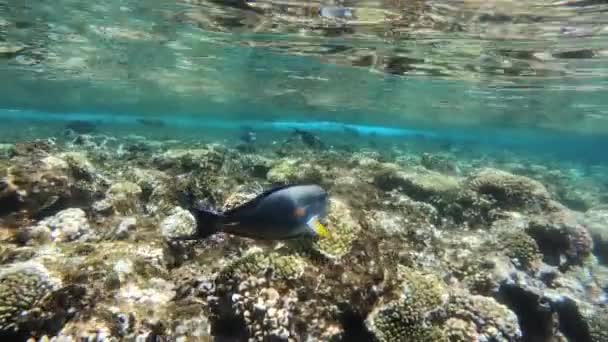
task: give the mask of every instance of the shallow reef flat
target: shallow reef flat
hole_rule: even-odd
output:
[[[94,133],[0,144],[0,337],[7,341],[325,341],[584,341],[608,341],[608,209],[605,176],[608,172],[604,166],[586,167],[536,162],[519,157],[466,156],[452,151],[424,153],[406,147],[349,149],[311,143],[299,136],[266,144],[233,145],[146,139],[138,136],[116,137]],[[175,241],[171,237],[194,231],[197,223],[188,209],[201,201],[220,210],[235,207],[274,185],[312,182],[322,185],[331,195],[327,222],[332,234],[328,239],[265,243],[220,233],[199,241]]]

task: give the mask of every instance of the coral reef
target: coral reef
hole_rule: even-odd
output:
[[[433,275],[425,274],[409,269],[404,269],[400,271],[404,279],[398,298],[379,307],[372,312],[368,318],[367,323],[370,330],[379,341],[405,341],[409,340],[424,341],[436,341],[442,339],[442,330],[433,324],[433,316],[443,306],[445,290],[440,280]]]
[[[477,295],[463,294],[454,294],[450,298],[446,311],[451,318],[456,318],[465,322],[474,323],[476,340],[483,341],[520,341],[522,338],[522,333],[520,329],[517,316],[510,310],[506,306],[502,305],[492,298]]]
[[[608,263],[608,209],[596,208],[598,209],[591,209],[585,213],[584,223],[588,230],[594,242],[594,248],[597,255],[599,257],[606,263]]]
[[[505,255],[512,259],[513,263],[524,269],[530,269],[534,270],[541,266],[542,259],[542,255],[536,242],[533,238],[523,232],[503,232],[498,234],[497,238],[498,244],[497,248],[502,249]]]
[[[286,140],[245,150],[217,144],[185,143],[176,140],[154,141],[139,136],[111,137],[93,131],[86,134],[66,133],[64,138],[11,144],[0,155],[0,320],[3,336],[63,340],[82,338],[120,340],[374,341],[510,341],[604,339],[608,278],[606,246],[606,210],[597,194],[585,204],[577,203],[569,177],[535,165],[459,159],[447,152],[418,154],[397,150],[341,150],[306,132],[298,132]],[[243,204],[274,184],[319,183],[331,194],[327,215],[322,219],[332,235],[328,238],[285,241],[260,241],[218,232],[197,240],[180,241],[174,238],[196,234],[197,222],[190,209],[201,205],[221,212]],[[559,201],[568,198],[568,207]]]
[[[266,177],[271,183],[280,184],[307,183],[317,183],[321,182],[323,177],[322,172],[316,165],[296,159],[286,159],[280,160],[268,170]]]
[[[179,207],[175,207],[170,213],[160,224],[161,235],[168,239],[169,239],[187,236],[193,236],[196,232],[196,221],[193,215],[189,212]]]
[[[4,333],[17,332],[25,329],[25,333],[29,333],[27,329],[31,329],[36,326],[35,320],[39,318],[35,308],[48,296],[50,292],[57,289],[60,285],[59,281],[52,278],[46,268],[42,264],[31,262],[24,263],[17,263],[0,270],[0,332]]]
[[[26,227],[19,232],[19,240],[23,243],[29,244],[34,242],[43,243],[51,240],[60,242],[67,241],[73,241],[79,239],[84,241],[88,239],[93,233],[86,216],[86,214],[82,209],[76,208],[69,208],[61,211],[51,217],[46,218],[38,223],[34,226]]]
[[[583,224],[579,214],[565,209],[556,212],[548,213],[541,215],[537,215],[531,218],[527,231],[537,242],[544,256],[545,261],[550,264],[565,267],[572,264],[580,264],[590,255],[593,248],[593,241],[589,232]]]
[[[142,193],[142,189],[137,184],[129,182],[119,182],[111,185],[105,194],[108,201],[117,212],[123,214],[131,214],[138,211],[140,208],[140,198]]]
[[[499,207],[503,209],[519,209],[528,211],[541,210],[547,207],[550,199],[550,195],[544,186],[539,182],[526,177],[515,175],[504,171],[488,168],[484,168],[468,178],[468,183],[470,188],[479,194],[487,196]]]
[[[604,341],[608,339],[608,310],[605,309],[601,311],[592,315],[587,322],[590,336],[590,340],[594,342]]]

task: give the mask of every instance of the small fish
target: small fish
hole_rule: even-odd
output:
[[[319,13],[322,17],[333,18],[341,18],[339,19],[352,18],[353,16],[353,12],[350,8],[336,7],[331,7],[327,6],[329,7],[321,7],[319,11]]]
[[[321,149],[325,148],[325,144],[322,142],[320,138],[313,134],[309,132],[296,128],[294,130],[294,134],[300,137],[300,138],[302,142],[310,147],[315,148],[321,148]]]
[[[239,137],[242,142],[247,144],[251,144],[255,142],[257,139],[255,131],[251,130],[253,129],[244,128],[241,133],[240,137]]]
[[[64,126],[68,129],[70,129],[73,131],[78,134],[88,134],[97,131],[97,124],[92,122],[79,120],[74,120],[69,122]]]
[[[157,119],[148,119],[140,118],[136,120],[137,122],[138,123],[145,126],[158,127],[163,127],[165,126],[165,122],[161,120]]]
[[[266,191],[250,201],[240,206],[221,213],[199,208],[193,210],[197,223],[197,235],[184,239],[195,239],[205,237],[219,231],[260,240],[287,240],[306,236],[326,238],[330,236],[329,231],[320,221],[326,213],[328,198],[327,192],[317,185],[288,185],[274,188]]]

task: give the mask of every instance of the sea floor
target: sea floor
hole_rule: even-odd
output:
[[[31,340],[220,341],[608,341],[608,166],[579,164],[506,153],[481,153],[452,146],[365,140],[359,136],[340,138],[342,145],[320,136],[285,133],[248,143],[235,136],[219,139],[208,133],[181,139],[102,133],[79,126],[50,139],[40,139],[42,129],[18,130],[22,134],[4,135],[0,151],[0,332],[6,341]],[[277,184],[319,183],[331,194],[327,224],[332,233],[330,239],[265,242],[219,233],[199,241],[174,241],[175,236],[194,231],[196,223],[188,209],[202,202],[219,210],[242,204],[261,191]]]

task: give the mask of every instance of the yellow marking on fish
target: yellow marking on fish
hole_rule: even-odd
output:
[[[309,225],[320,237],[324,238],[328,238],[332,237],[330,231],[316,218],[314,218],[309,221]]]
[[[297,217],[301,217],[305,216],[306,212],[306,209],[302,207],[301,207],[294,209],[294,216]]]

